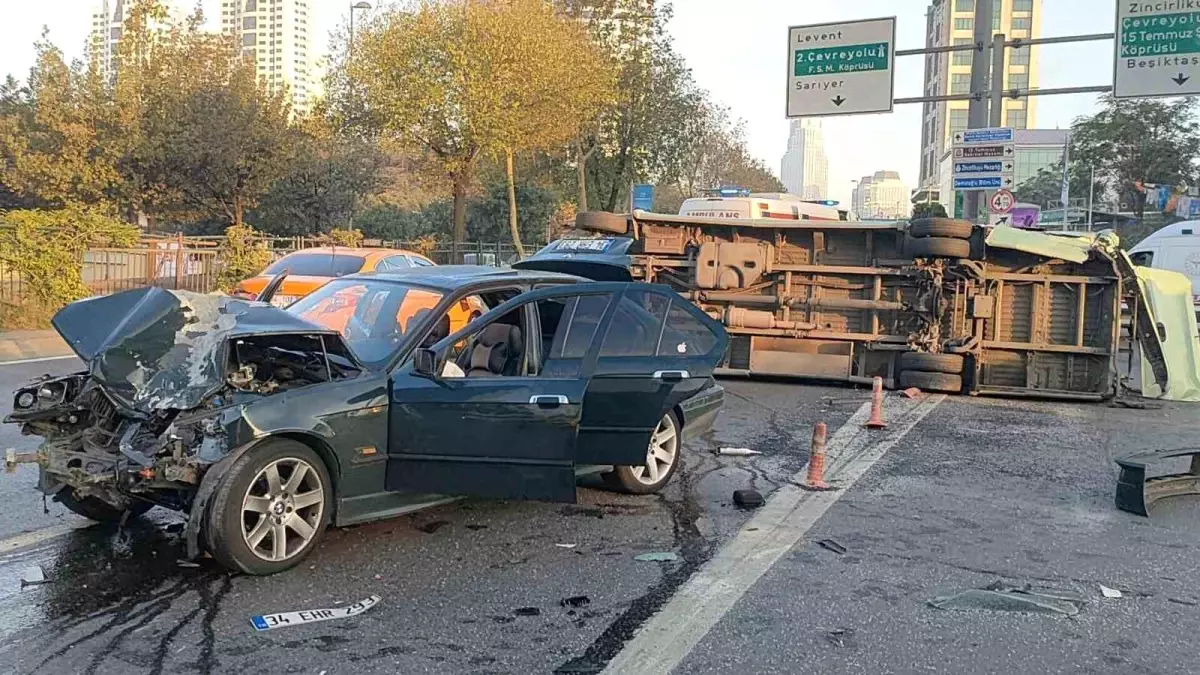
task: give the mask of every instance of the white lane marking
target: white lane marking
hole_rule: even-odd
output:
[[[870,403],[861,406],[827,443],[827,481],[841,489],[827,492],[808,492],[795,485],[785,485],[776,492],[730,543],[725,546],[688,581],[658,613],[649,620],[606,667],[603,673],[649,675],[670,673],[733,606],[769,569],[801,539],[818,519],[877,461],[945,398],[941,395],[927,395],[918,401],[891,399],[885,414],[890,427],[882,431],[865,429],[862,424],[869,418]],[[805,480],[806,468],[791,478],[797,482]]]
[[[7,361],[0,361],[0,367],[14,365],[51,361],[57,360],[72,359],[79,358],[73,354],[71,355],[44,357]]]
[[[90,527],[96,523],[89,521],[78,521],[80,522],[58,524],[37,530],[20,534],[0,541],[0,554],[8,553],[23,548],[30,547],[67,534],[76,530]]]

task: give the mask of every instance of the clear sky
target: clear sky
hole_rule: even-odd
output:
[[[670,27],[678,49],[687,60],[698,83],[747,122],[750,151],[778,173],[789,130],[784,111],[787,26],[889,16],[897,16],[897,49],[923,47],[927,0],[857,0],[851,2],[824,0],[673,0],[675,15]],[[919,164],[920,104],[898,105],[893,114],[825,118],[824,129],[829,160],[830,197],[848,202],[852,180],[881,169],[895,170],[914,188]],[[24,76],[32,60],[32,44],[45,24],[49,26],[52,40],[73,57],[82,53],[95,0],[44,0],[35,3],[0,0],[5,6],[5,21],[0,24],[0,71]],[[1112,44],[1107,41],[1040,47],[1040,87],[1110,84],[1112,76]],[[1042,36],[1112,32],[1114,24],[1115,0],[1042,0]],[[1075,117],[1094,111],[1096,95],[1044,96],[1037,101],[1037,128],[1067,127]],[[902,97],[921,95],[923,57],[897,58],[895,96]],[[349,0],[311,0],[318,17],[315,44],[324,47],[328,31],[344,20]],[[211,22],[217,15],[220,0],[201,0]]]

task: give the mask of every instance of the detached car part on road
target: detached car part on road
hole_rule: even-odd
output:
[[[680,216],[636,211],[630,215],[595,212],[580,214],[575,225],[585,233],[556,241],[514,267],[571,273],[599,280],[635,280],[669,285],[730,331],[732,345],[718,373],[798,377],[869,384],[878,375],[890,386],[959,393],[1087,399],[1110,397],[1116,390],[1121,300],[1133,307],[1144,352],[1150,357],[1155,379],[1166,386],[1167,376],[1155,327],[1147,319],[1131,263],[1111,235],[1092,239],[1056,236],[1001,227],[987,229],[962,221],[935,218],[903,223],[829,222],[810,220],[745,219]]]
[[[86,372],[41,380],[16,392],[9,421],[46,440],[36,454],[42,491],[90,519],[108,521],[158,505],[188,513],[186,532],[189,557],[206,548],[222,564],[251,574],[269,574],[295,565],[314,548],[327,524],[347,525],[404,513],[465,495],[574,502],[577,474],[601,471],[610,486],[639,494],[660,490],[681,462],[682,438],[711,426],[725,395],[710,374],[729,344],[722,327],[666,287],[634,283],[591,283],[561,274],[439,266],[397,275],[356,275],[336,279],[284,310],[260,302],[147,288],[79,302],[60,310],[52,323],[89,367]],[[449,311],[467,297],[492,309],[451,335]],[[410,294],[436,295],[433,309],[411,315],[403,310]]]

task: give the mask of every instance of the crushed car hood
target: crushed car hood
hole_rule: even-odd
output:
[[[185,410],[196,407],[225,384],[224,360],[226,340],[240,336],[290,333],[323,334],[341,342],[341,336],[270,305],[227,297],[151,288],[142,288],[76,302],[58,311],[51,323],[81,359],[88,363],[89,373],[121,407],[144,414],[167,409]]]

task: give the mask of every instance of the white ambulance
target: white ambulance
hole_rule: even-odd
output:
[[[1200,221],[1192,220],[1170,224],[1158,230],[1134,246],[1129,252],[1129,256],[1135,265],[1178,272],[1190,278],[1192,283],[1193,303],[1200,321]]]
[[[836,202],[822,201],[806,201],[797,196],[785,193],[739,193],[723,190],[719,195],[691,198],[684,201],[678,215],[713,218],[804,220],[827,221],[848,221],[848,212],[835,207]]]

